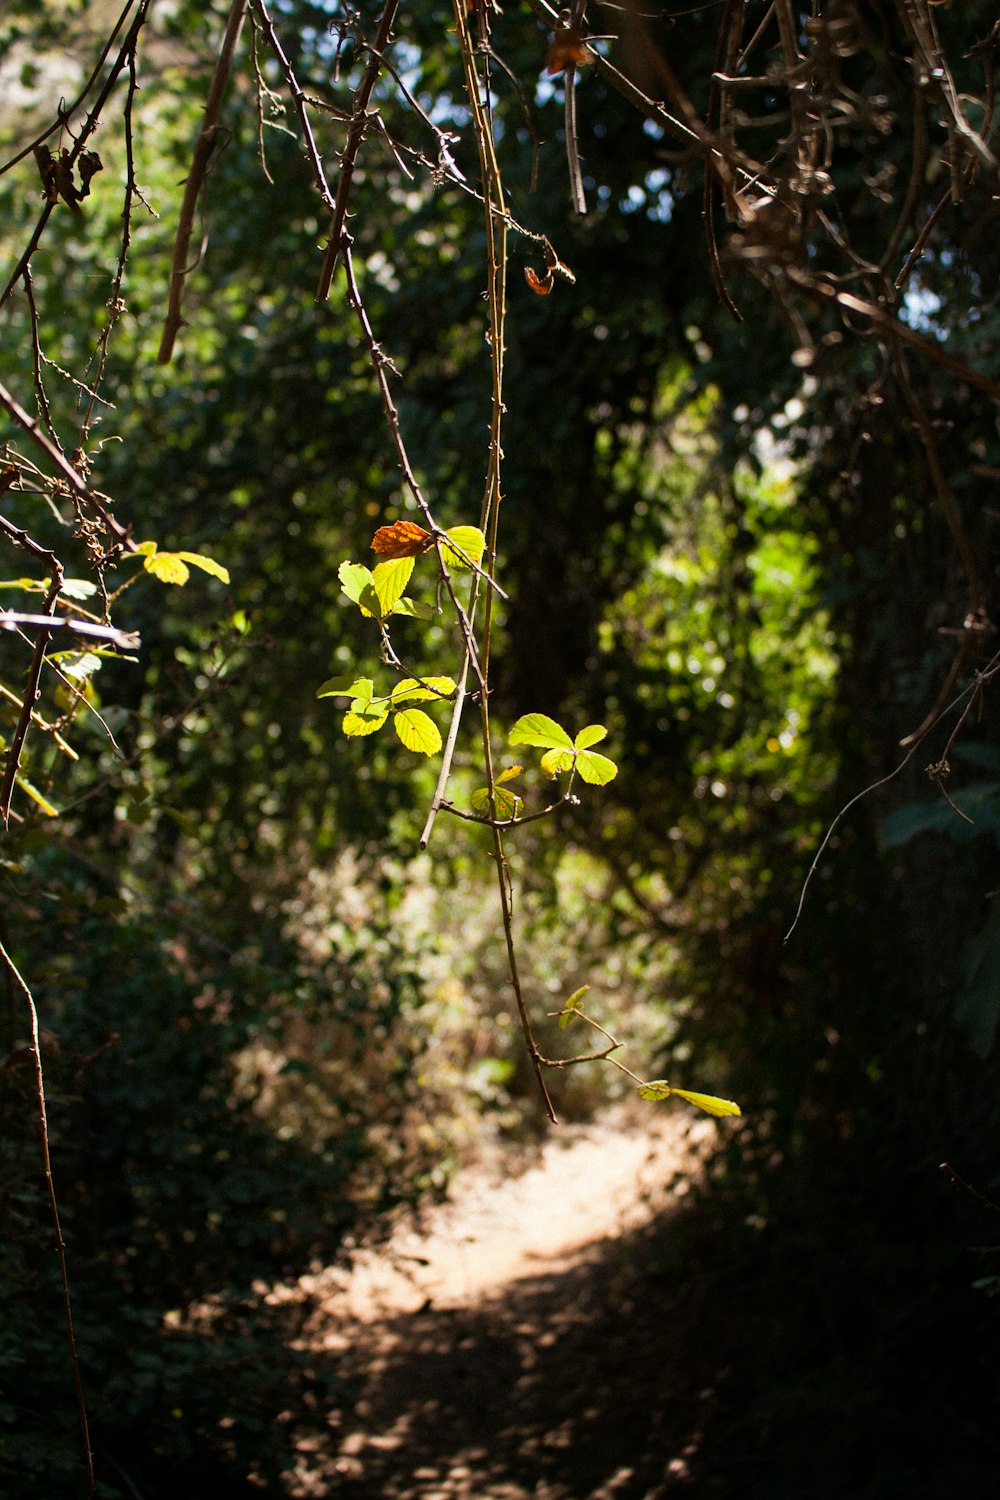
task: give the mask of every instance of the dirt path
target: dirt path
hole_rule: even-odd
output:
[[[332,1413],[303,1449],[290,1492],[296,1496],[384,1497],[393,1500],[601,1500],[634,1495],[650,1500],[682,1483],[697,1440],[697,1392],[679,1396],[691,1377],[670,1378],[671,1416],[681,1420],[676,1438],[649,1440],[663,1413],[637,1372],[648,1363],[659,1384],[671,1356],[663,1328],[649,1327],[650,1230],[686,1192],[715,1126],[676,1110],[553,1131],[527,1170],[505,1182],[472,1170],[420,1228],[401,1224],[386,1249],[357,1255],[350,1270],[330,1268],[274,1295],[307,1299],[313,1306],[303,1345],[339,1359],[353,1381],[353,1399]],[[656,1454],[657,1485],[648,1471],[651,1452]]]

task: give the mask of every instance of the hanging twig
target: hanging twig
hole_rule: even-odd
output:
[[[366,69],[354,99],[351,124],[342,157],[331,227],[324,255],[316,297],[319,302],[327,301],[335,268],[341,251],[350,192],[359,150],[369,124],[368,105],[382,67],[382,54],[388,47],[398,7],[399,0],[386,0]]]
[[[30,1047],[34,1064],[43,1165],[60,1275],[64,1316],[72,1375],[80,1423],[88,1500],[95,1500],[95,1478],[84,1389],[75,1336],[65,1244],[63,1239],[51,1163],[44,1081],[37,1010],[30,989],[0,940],[0,955],[9,973],[25,997],[30,1019]]]
[[[157,359],[162,365],[170,362],[177,333],[184,324],[181,313],[185,281],[189,271],[190,242],[198,200],[210,158],[215,148],[219,133],[218,120],[234,54],[244,19],[248,0],[233,0],[220,54],[213,74],[201,127],[194,151],[179,217],[174,247],[168,295],[168,305]]]

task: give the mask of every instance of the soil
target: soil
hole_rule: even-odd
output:
[[[679,1212],[717,1127],[677,1109],[555,1130],[514,1178],[483,1164],[461,1176],[451,1199],[418,1224],[401,1222],[387,1247],[357,1254],[349,1268],[331,1268],[273,1293],[275,1301],[305,1299],[310,1309],[302,1343],[319,1355],[334,1356],[348,1377],[350,1396],[304,1444],[288,1489],[295,1496],[383,1497],[387,1500],[578,1500],[668,1496],[690,1487],[708,1413],[718,1410],[719,1394],[702,1364],[685,1353],[697,1339],[698,1294],[672,1262],[669,1223]],[[697,1490],[719,1495],[719,1482]]]

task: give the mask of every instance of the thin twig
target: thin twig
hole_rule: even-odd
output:
[[[1,941],[0,954],[9,973],[24,995],[29,1012],[31,1035],[30,1048],[34,1062],[43,1164],[60,1274],[63,1307],[71,1369],[79,1416],[88,1500],[95,1500],[95,1479],[87,1410],[75,1335],[65,1245],[62,1234],[51,1161],[43,1071],[37,1010],[30,989]]]
[[[4,407],[15,422],[41,449],[58,472],[59,477],[83,505],[96,513],[121,546],[133,553],[136,547],[129,530],[118,522],[108,508],[109,500],[89,487],[78,471],[62,452],[40,429],[37,422],[29,415],[0,381],[0,406]]]
[[[290,62],[275,31],[273,23],[263,0],[252,0],[258,21],[281,68],[292,97],[302,131],[308,157],[312,170],[314,182],[328,211],[333,212],[335,207],[334,198],[326,178],[306,107],[308,102]]]
[[[215,148],[219,133],[218,121],[233,57],[245,16],[248,0],[233,0],[219,57],[213,74],[202,122],[185,188],[175,239],[168,295],[168,306],[157,359],[162,365],[170,362],[177,333],[184,324],[181,312],[185,283],[189,268],[189,250],[197,204],[210,158]]]
[[[400,0],[386,0],[366,69],[354,98],[351,124],[342,157],[330,232],[325,250],[316,297],[318,302],[325,302],[328,298],[335,268],[343,246],[344,231],[351,187],[359,150],[369,123],[368,104],[382,68],[382,55],[388,47]]]

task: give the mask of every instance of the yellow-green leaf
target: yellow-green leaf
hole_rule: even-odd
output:
[[[345,696],[354,699],[372,699],[374,692],[374,685],[371,679],[353,677],[346,674],[328,679],[317,691],[317,698],[332,696]]]
[[[418,709],[403,709],[394,714],[394,727],[403,745],[412,752],[427,755],[435,754],[441,749],[442,739],[437,727],[427,714]]]
[[[402,680],[393,688],[390,696],[394,706],[403,702],[410,702],[443,700],[451,698],[457,689],[453,678],[446,676],[429,676],[421,679],[407,678]]]
[[[742,1112],[739,1106],[733,1101],[696,1092],[680,1089],[673,1089],[675,1094],[714,1116],[720,1117],[741,1116]]]
[[[541,768],[546,775],[554,778],[564,771],[571,769],[576,758],[571,750],[553,749],[545,752],[541,760]]]
[[[497,820],[511,819],[518,816],[523,806],[522,799],[507,789],[500,786],[498,781],[495,785],[494,798]],[[471,809],[481,816],[491,819],[492,815],[488,788],[480,788],[473,793],[470,799]]]
[[[515,779],[522,774],[524,768],[520,765],[514,765],[506,768],[497,775],[495,779],[495,784],[499,786]]]
[[[578,750],[585,750],[598,743],[606,737],[607,731],[606,726],[594,724],[586,727],[578,733],[574,741],[574,747]]]
[[[387,712],[383,706],[362,705],[362,712],[356,703],[345,715],[342,722],[343,733],[350,737],[366,736],[376,732],[384,725],[388,716]]]
[[[383,618],[392,613],[395,606],[403,594],[414,568],[414,557],[404,557],[383,562],[376,565],[372,574],[374,591],[378,602],[379,615]]]
[[[15,777],[16,783],[41,810],[47,817],[59,817],[58,810],[25,778],[18,773]]]
[[[519,718],[511,729],[509,740],[511,744],[525,744],[544,749],[553,748],[563,748],[572,750],[573,744],[567,732],[557,723],[546,715],[539,713],[530,713]]]
[[[460,571],[469,571],[469,561],[478,566],[484,553],[486,544],[484,534],[479,528],[471,526],[458,526],[447,530],[444,535],[455,543],[455,547],[449,547],[446,542],[442,547],[443,560],[447,566]]]
[[[173,555],[190,564],[228,585],[230,581],[230,574],[225,567],[207,556],[186,551],[181,551]]]
[[[372,617],[378,614],[380,607],[375,593],[373,573],[364,565],[345,561],[339,567],[338,574],[343,592],[347,598],[358,605],[363,615]]]
[[[229,571],[209,557],[187,551],[175,552],[159,551],[157,542],[149,540],[138,544],[136,552],[144,558],[143,567],[161,582],[183,586],[191,575],[188,563],[228,584],[230,580]]]
[[[590,785],[605,785],[617,775],[617,765],[606,756],[585,749],[576,755],[576,769],[582,780]]]
[[[187,582],[190,576],[190,570],[186,564],[177,554],[156,552],[146,555],[143,566],[146,571],[163,583],[182,586]]]
[[[640,1086],[637,1092],[644,1100],[657,1101],[665,1100],[673,1094],[717,1117],[726,1117],[741,1116],[742,1112],[737,1103],[719,1097],[673,1087],[665,1080],[654,1080]]]

